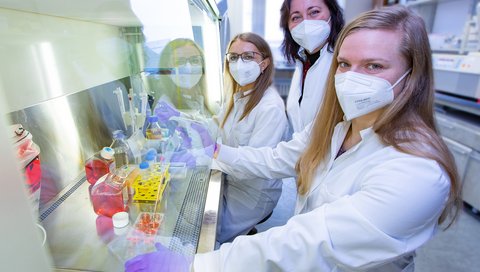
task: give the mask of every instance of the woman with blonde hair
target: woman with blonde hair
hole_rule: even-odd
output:
[[[281,141],[288,124],[283,101],[272,84],[274,71],[274,66],[272,52],[267,42],[261,37],[254,33],[247,32],[235,36],[228,45],[227,50],[224,76],[226,89],[230,96],[229,102],[225,110],[218,115],[220,122],[220,132],[222,143],[235,147],[243,146],[258,147],[274,147]],[[234,176],[226,175],[224,184],[222,199],[223,203],[220,218],[220,227],[216,237],[219,243],[229,242],[239,235],[255,232],[254,226],[270,215],[275,207],[280,197],[282,189],[281,179],[271,179],[249,178],[240,174]],[[234,168],[228,168],[228,172],[234,171]]]
[[[365,12],[345,27],[340,34],[334,53],[334,61],[327,80],[326,95],[321,110],[314,123],[287,143],[281,143],[275,148],[230,147],[223,145],[217,149],[217,160],[230,165],[235,165],[236,171],[263,177],[281,177],[298,175],[298,192],[296,214],[283,226],[271,229],[253,236],[238,237],[231,243],[222,245],[218,251],[196,255],[193,265],[195,271],[345,271],[413,271],[415,251],[433,237],[441,223],[451,225],[461,205],[460,186],[452,156],[436,130],[433,115],[433,98],[434,94],[430,47],[423,20],[413,12],[401,5]],[[168,254],[155,255],[165,260]],[[184,261],[174,263],[185,265]]]

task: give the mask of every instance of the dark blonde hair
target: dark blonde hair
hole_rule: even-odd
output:
[[[227,47],[227,53],[234,42],[238,40],[250,43],[256,46],[259,51],[262,55],[264,60],[269,59],[270,63],[263,71],[254,83],[253,91],[249,94],[249,98],[244,110],[239,120],[242,120],[252,111],[262,98],[265,92],[272,83],[274,74],[274,66],[272,52],[267,42],[260,36],[254,33],[246,32],[237,35],[232,39]],[[225,85],[227,87],[231,86],[232,90],[226,90],[230,95],[229,103],[227,107],[226,113],[220,127],[223,127],[233,108],[233,96],[240,88],[239,84],[235,82],[230,72],[228,63],[225,59],[224,69]]]
[[[296,168],[298,175],[298,193],[303,194],[307,193],[310,188],[314,174],[329,151],[334,128],[337,123],[341,122],[344,115],[336,96],[334,78],[338,65],[337,58],[341,45],[347,36],[357,31],[368,29],[378,29],[394,31],[402,35],[400,52],[406,61],[407,66],[412,68],[410,75],[405,78],[405,83],[402,91],[375,122],[373,128],[384,144],[392,146],[402,152],[434,160],[445,170],[449,177],[451,185],[449,199],[445,209],[439,219],[439,223],[443,222],[448,214],[454,209],[453,217],[450,223],[454,221],[462,204],[460,196],[460,186],[456,169],[452,155],[437,132],[433,115],[434,92],[431,53],[427,34],[423,20],[413,12],[403,6],[393,6],[364,13],[347,25],[341,33],[334,51],[333,61],[328,75],[325,98],[312,129],[311,141],[297,163]]]

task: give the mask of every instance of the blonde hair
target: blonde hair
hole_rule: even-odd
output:
[[[262,55],[264,60],[269,59],[270,61],[269,65],[264,70],[257,79],[254,84],[253,91],[249,94],[249,98],[244,110],[239,120],[242,120],[252,111],[262,98],[265,92],[272,83],[273,82],[274,68],[273,58],[271,50],[267,42],[260,36],[254,33],[246,32],[237,35],[232,39],[227,47],[227,52],[235,41],[239,40],[250,43],[256,46],[259,51]],[[223,127],[233,108],[234,94],[240,89],[240,85],[234,80],[230,73],[228,62],[225,60],[224,70],[225,84],[226,91],[230,96],[229,103],[227,107],[226,113],[220,127]]]
[[[394,6],[364,13],[345,27],[340,34],[334,53],[332,65],[329,71],[327,82],[325,98],[312,128],[311,141],[297,163],[296,168],[298,175],[298,192],[303,195],[307,193],[310,188],[314,175],[329,151],[334,128],[343,119],[343,112],[338,102],[335,90],[334,78],[338,65],[337,58],[341,45],[347,36],[357,31],[365,29],[378,29],[395,31],[402,35],[402,41],[399,49],[412,71],[405,79],[403,90],[376,121],[373,128],[384,144],[392,146],[402,152],[434,160],[445,170],[449,177],[451,185],[449,199],[445,209],[439,219],[439,223],[443,222],[447,216],[455,208],[452,220],[448,226],[454,221],[462,204],[460,196],[460,186],[453,158],[442,139],[437,132],[433,115],[434,92],[431,53],[427,34],[423,20],[407,8],[399,6]]]

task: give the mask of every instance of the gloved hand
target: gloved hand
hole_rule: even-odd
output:
[[[177,125],[176,129],[179,133],[179,134],[182,139],[182,148],[187,149],[193,148],[192,147],[192,140],[189,136],[187,131],[184,127],[178,126]]]
[[[180,150],[173,153],[170,159],[170,162],[184,162],[188,168],[194,168],[196,165],[196,158],[187,150]]]
[[[196,122],[192,122],[191,125],[192,129],[196,130],[198,133],[201,139],[202,143],[204,147],[205,153],[207,156],[211,157],[213,156],[215,143],[207,129],[201,124]]]
[[[158,251],[145,254],[139,255],[127,261],[124,266],[126,272],[132,272],[143,271],[148,272],[152,271],[159,272],[188,272],[190,266],[191,260],[188,260],[185,256],[171,251],[160,243],[156,243],[155,246]]]
[[[154,112],[158,117],[160,122],[166,123],[172,116],[180,116],[180,112],[174,108],[171,104],[163,100],[160,100],[157,104],[154,110]]]

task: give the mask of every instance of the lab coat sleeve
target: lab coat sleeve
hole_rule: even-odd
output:
[[[196,255],[194,263],[196,272],[207,271],[294,271],[321,271],[346,270],[363,270],[387,263],[414,250],[431,238],[435,230],[438,218],[444,208],[449,192],[449,181],[436,162],[419,158],[403,158],[389,161],[377,167],[363,177],[361,189],[350,195],[345,195],[332,202],[321,205],[306,213],[294,216],[283,226],[273,228],[253,236],[240,236],[231,243],[223,244],[218,251]]]
[[[285,132],[287,125],[287,119],[286,114],[283,108],[277,106],[277,105],[273,103],[266,105],[262,106],[262,110],[255,117],[255,126],[249,139],[248,146],[255,147],[261,147],[265,146],[274,147],[280,142]]]
[[[292,177],[296,175],[295,167],[296,163],[309,141],[311,126],[309,126],[301,132],[294,134],[292,139],[288,142],[280,142],[275,148],[267,147],[257,148],[246,146],[236,148],[224,145],[221,146],[218,156],[216,160],[216,164],[223,172],[236,177],[240,172],[243,177],[253,178],[256,177],[268,179],[274,179]]]

